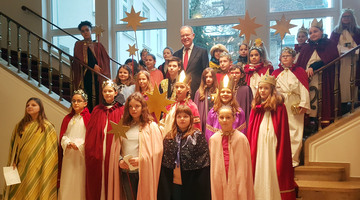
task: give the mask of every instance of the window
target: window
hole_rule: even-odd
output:
[[[190,19],[207,18],[219,17],[228,16],[235,16],[244,15],[245,13],[245,0],[189,0],[188,2],[189,10],[189,14],[188,18]]]
[[[58,47],[65,52],[71,55],[73,55],[74,51],[74,46],[77,40],[70,36],[56,36],[54,37],[53,38],[53,44]],[[75,37],[79,38],[79,39],[83,37],[80,35],[75,35]]]
[[[86,21],[85,20],[89,21],[93,24],[95,24],[95,0],[90,1],[88,0],[79,0],[75,1],[71,0],[52,0],[51,3],[51,10],[52,10],[51,14],[52,22],[63,29],[70,28],[77,28],[78,24],[82,21]],[[53,29],[57,29],[54,26]]]
[[[166,46],[166,29],[152,29],[150,30],[138,30],[135,34],[141,35],[145,34],[151,36],[152,40],[146,41],[142,40],[144,39],[138,38],[138,52],[140,58],[140,53],[143,48],[145,48],[149,50],[152,55],[153,53],[156,57],[156,67],[164,62],[162,55],[163,50]],[[131,58],[127,49],[129,49],[129,45],[135,45],[135,38],[134,31],[127,31],[125,32],[117,32],[116,35],[117,46],[116,50],[117,54],[117,59],[120,63],[124,63],[127,59]],[[139,62],[137,55],[133,58]],[[164,37],[158,37],[158,35],[162,35]]]
[[[308,10],[317,9],[332,8],[333,6],[333,0],[300,0],[302,1],[296,0],[270,0],[270,7],[269,5],[270,12],[278,12],[293,11]]]
[[[212,46],[219,43],[225,45],[229,52],[232,56],[233,61],[237,60],[238,48],[239,44],[241,44],[244,39],[243,37],[239,37],[239,31],[235,29],[231,28],[236,25],[234,24],[228,24],[224,25],[219,25],[203,26],[199,26],[193,27],[193,28],[195,34],[194,43],[208,50],[209,54]],[[211,55],[208,57],[211,58]]]

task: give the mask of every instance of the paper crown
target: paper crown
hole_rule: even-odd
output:
[[[81,89],[77,90],[75,90],[73,94],[73,96],[76,95],[81,95],[87,103],[88,99],[88,97],[86,93]]]
[[[298,29],[298,33],[302,32],[308,34],[308,29],[304,27],[304,24],[302,24],[302,27]]]
[[[220,87],[219,90],[224,89],[222,88],[227,88],[231,90],[232,90],[234,85],[234,81],[231,79],[230,79],[228,75],[225,75],[223,79],[220,83]]]
[[[317,19],[315,17],[314,19],[311,23],[311,27],[316,27],[322,30],[323,28],[323,23],[322,19],[319,21],[315,20]]]
[[[102,85],[102,89],[103,88],[106,86],[110,86],[114,88],[116,91],[118,88],[118,87],[112,80],[108,79],[109,80],[104,81]]]
[[[254,46],[258,47],[262,47],[263,45],[263,40],[262,42],[261,38],[257,38],[256,40],[255,38],[254,45]]]
[[[275,86],[276,84],[276,80],[275,76],[271,76],[269,72],[269,68],[266,73],[260,77],[260,79],[259,84],[260,82],[264,83],[268,83]]]
[[[176,82],[180,83],[184,83],[188,85],[189,85],[191,81],[191,77],[190,76],[186,76],[185,72],[183,69],[179,75],[178,81]]]

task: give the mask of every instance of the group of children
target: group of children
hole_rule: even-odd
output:
[[[291,127],[288,122],[289,110],[286,102],[299,100],[279,84],[288,83],[285,78],[295,78],[285,73],[292,67],[295,56],[293,49],[284,48],[281,58],[282,66],[273,73],[279,78],[270,75],[270,66],[263,74],[256,65],[260,60],[252,59],[254,65],[245,65],[245,69],[252,73],[252,76],[239,65],[233,65],[228,53],[220,53],[220,69],[206,68],[202,74],[200,88],[196,93],[194,101],[190,98],[190,88],[191,78],[180,72],[181,68],[181,60],[175,57],[169,57],[168,68],[169,77],[161,81],[159,87],[162,92],[166,92],[168,98],[177,102],[167,107],[168,111],[157,124],[146,105],[147,96],[157,85],[152,86],[150,73],[146,71],[138,72],[134,87],[131,69],[125,65],[119,68],[116,83],[109,81],[104,82],[102,90],[104,103],[96,106],[90,116],[86,108],[87,97],[82,90],[74,92],[72,100],[73,111],[64,119],[60,139],[59,162],[61,166],[59,198],[64,199],[71,197],[76,193],[83,199],[246,199],[295,199],[295,184],[293,176],[292,152],[290,138]],[[125,132],[125,137],[115,137],[107,132],[118,127],[114,127],[114,123],[118,123]],[[250,57],[260,57],[261,53],[260,48],[249,49]],[[68,170],[74,170],[75,162],[81,174],[74,182],[74,174],[70,174]],[[255,94],[245,80],[251,80],[254,75],[258,76],[254,84]],[[297,104],[299,111],[295,115],[302,114],[307,107],[303,103]],[[76,155],[80,161],[72,162]],[[284,96],[279,94],[278,91],[289,94]],[[296,87],[298,83],[285,85]],[[228,73],[219,73],[219,69]]]

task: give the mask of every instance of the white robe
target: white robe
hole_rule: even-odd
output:
[[[77,114],[73,116],[69,123],[66,131],[64,135],[61,140],[61,146],[63,149],[63,158],[61,175],[60,182],[60,187],[58,199],[60,200],[64,199],[65,200],[69,199],[80,200],[85,200],[85,170],[84,143],[85,139],[86,129],[82,116]],[[79,150],[67,149],[67,147],[70,142],[75,143]]]
[[[291,142],[292,159],[293,167],[298,166],[300,161],[299,157],[302,145],[303,132],[304,124],[304,114],[294,114],[291,109],[292,105],[297,105],[304,108],[308,110],[310,109],[310,99],[309,92],[304,86],[292,72],[291,70],[285,69],[277,76],[276,88],[278,92],[280,92],[285,98],[284,104],[285,104],[287,111],[289,123],[290,138]]]
[[[258,138],[257,145],[257,150],[255,172],[254,184],[255,198],[257,200],[281,200],[281,196],[280,191],[278,180],[276,162],[276,158],[277,138],[275,133],[270,111],[266,111],[263,118],[259,128]]]
[[[340,84],[341,102],[343,103],[350,102],[351,100],[351,90],[350,86],[351,70],[351,55],[349,55],[340,60]],[[342,54],[357,46],[350,33],[346,30],[344,30],[340,36],[338,46],[338,51]],[[356,73],[356,63],[358,58],[359,50],[358,50],[354,53],[356,54],[353,63],[354,61],[354,76]],[[356,86],[354,97],[356,102],[358,94],[357,93],[358,89]]]
[[[250,76],[250,81],[249,85],[252,90],[253,96],[255,97],[258,86],[258,84],[260,80],[261,76],[256,72],[255,71],[251,77]]]
[[[308,69],[312,63],[319,61],[321,61],[321,59],[318,54],[316,50],[315,49],[307,64],[306,69]],[[313,86],[317,88],[318,88],[319,80],[319,74],[317,73],[311,77],[311,79],[309,83],[309,88]],[[317,113],[318,111],[318,98],[316,98],[314,103],[312,104],[317,107],[315,109],[311,109],[309,112],[310,117],[318,117]],[[316,94],[315,91],[310,91],[310,100],[314,99]],[[320,93],[319,94],[320,96]]]

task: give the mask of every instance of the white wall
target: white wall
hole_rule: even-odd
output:
[[[359,121],[360,119],[360,110],[357,110],[350,118],[348,117],[340,120],[334,124],[329,126],[330,132],[325,131],[317,134],[309,138],[305,145],[306,149],[308,146],[308,154],[309,162],[319,162],[342,163],[350,163],[350,177],[360,178],[360,147],[359,143],[360,139],[360,133],[359,135],[360,125]]]
[[[0,190],[4,189],[4,180],[2,171],[2,167],[6,166],[8,158],[10,140],[13,129],[15,126],[21,119],[24,115],[26,101],[31,97],[37,97],[41,99],[44,105],[46,114],[48,118],[54,125],[57,133],[59,134],[61,123],[64,117],[69,111],[59,106],[51,100],[48,96],[41,93],[29,86],[21,80],[8,72],[2,67],[6,65],[1,58],[0,60],[0,105],[2,105],[0,115],[0,157],[0,165],[1,169],[0,182]]]

